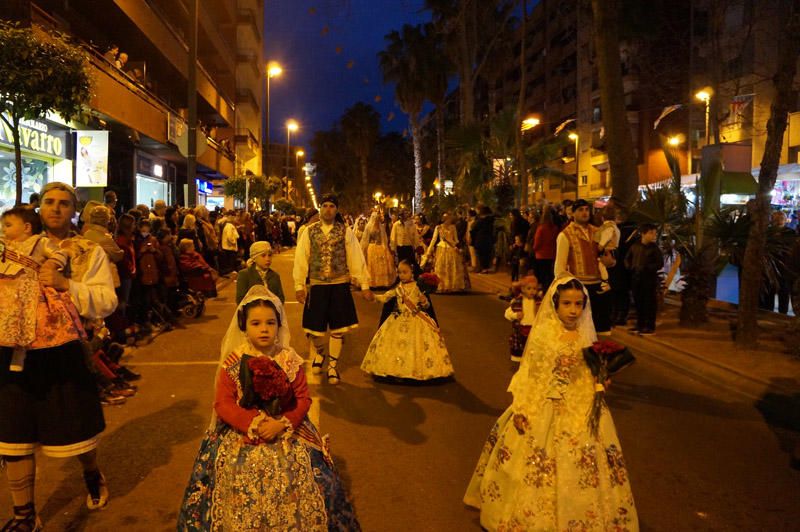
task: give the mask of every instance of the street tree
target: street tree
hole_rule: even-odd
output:
[[[368,199],[370,195],[368,189],[368,179],[369,173],[368,166],[370,155],[380,134],[380,114],[370,105],[362,102],[358,102],[346,110],[341,119],[341,128],[348,146],[352,152],[358,158],[361,178],[362,198],[365,209],[368,205]]]
[[[797,72],[797,62],[800,55],[800,0],[780,0],[778,16],[775,20],[780,22],[777,44],[777,62],[773,80],[775,94],[771,107],[770,117],[767,124],[767,136],[758,178],[758,190],[755,199],[750,208],[751,224],[744,260],[739,302],[736,341],[741,347],[751,347],[757,345],[758,335],[757,313],[759,293],[763,278],[760,270],[761,258],[765,252],[770,211],[770,197],[775,185],[790,108],[796,100],[794,82]]]
[[[310,143],[314,158],[317,174],[323,191],[339,191],[348,190],[347,198],[340,198],[340,201],[352,201],[353,205],[347,206],[361,208],[364,200],[361,196],[361,188],[356,189],[358,193],[354,193],[353,183],[358,181],[357,169],[359,164],[355,154],[350,150],[344,134],[338,126],[328,130],[316,131]],[[343,204],[343,209],[347,210]]]
[[[230,196],[243,203],[247,200],[257,200],[262,207],[270,200],[271,196],[281,189],[282,184],[279,178],[267,178],[261,175],[238,175],[224,180],[224,192],[226,196]]]
[[[436,171],[439,182],[443,184],[444,176],[444,148],[445,126],[445,104],[447,93],[449,76],[452,71],[452,64],[446,54],[442,37],[436,30],[433,24],[426,24],[424,33],[425,41],[424,45],[427,49],[425,84],[425,98],[434,105],[434,113],[436,136]]]
[[[613,192],[619,204],[625,209],[629,209],[636,199],[639,180],[636,156],[626,109],[620,54],[619,25],[619,15],[621,11],[621,0],[591,0],[597,61],[603,124],[606,132],[606,143],[611,174]]]
[[[425,99],[425,77],[427,72],[426,63],[428,59],[426,31],[423,25],[414,26],[407,24],[399,31],[394,30],[385,36],[387,47],[378,56],[384,83],[395,83],[395,97],[403,112],[408,114],[414,154],[414,208],[415,212],[422,207],[422,155],[420,117]]]
[[[58,113],[65,120],[70,120],[79,114],[90,97],[90,80],[85,52],[78,46],[72,44],[62,35],[33,27],[24,28],[14,24],[0,21],[0,119],[10,129],[14,144],[16,176],[16,203],[22,203],[22,158],[19,125],[24,120],[42,119],[50,112]]]
[[[425,6],[432,14],[436,32],[443,37],[446,52],[455,67],[459,82],[460,116],[460,125],[467,125],[476,121],[475,102],[475,88],[478,78],[485,67],[494,47],[499,45],[512,16],[517,0],[425,0]]]

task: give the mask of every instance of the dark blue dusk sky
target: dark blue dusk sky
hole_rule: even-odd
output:
[[[404,23],[415,24],[429,20],[429,13],[421,11],[425,0],[265,0],[265,59],[279,61],[285,70],[281,78],[273,78],[270,85],[270,120],[271,142],[286,142],[285,122],[289,118],[296,118],[302,130],[292,137],[292,145],[307,145],[314,131],[331,128],[347,107],[359,101],[371,103],[382,115],[382,131],[392,130],[401,131],[407,127],[407,118],[395,104],[392,86],[383,85],[376,53],[384,48],[384,36],[394,29],[400,29]]]

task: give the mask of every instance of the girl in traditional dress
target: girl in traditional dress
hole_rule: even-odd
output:
[[[450,292],[463,291],[465,287],[465,277],[463,260],[458,247],[459,242],[455,226],[449,213],[443,213],[442,222],[435,230],[425,256],[425,264],[433,258],[434,262],[434,271],[440,280],[439,292]]]
[[[382,213],[376,208],[369,218],[360,240],[361,246],[365,257],[370,278],[370,287],[387,287],[393,284],[397,276],[395,267],[393,254],[389,248],[388,239],[384,227]]]
[[[519,371],[513,377],[509,389],[513,396],[513,402],[492,429],[464,498],[464,503],[480,509],[480,524],[487,530],[521,530],[532,531],[595,530],[638,531],[638,518],[620,445],[610,412],[605,407],[601,410],[597,434],[593,435],[587,424],[596,389],[595,380],[582,355],[582,349],[590,346],[596,339],[586,288],[575,278],[563,277],[552,283],[536,316]]]
[[[374,376],[419,380],[420,381],[450,377],[454,372],[443,337],[433,314],[430,300],[414,280],[413,267],[409,261],[403,260],[398,264],[398,274],[400,281],[395,287],[376,299],[392,309],[390,314],[382,324],[372,340],[361,366],[362,370]]]
[[[221,364],[218,371],[212,422],[200,447],[185,494],[177,525],[179,531],[301,530],[306,531],[359,531],[360,527],[329,453],[327,440],[308,419],[307,414],[311,403],[301,357],[289,346],[290,334],[283,307],[279,299],[262,285],[252,287],[240,304],[223,340]],[[258,396],[264,400],[268,399],[257,379],[265,364],[279,375],[274,387],[285,389],[268,408],[252,399]]]

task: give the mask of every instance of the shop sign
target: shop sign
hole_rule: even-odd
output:
[[[199,179],[196,179],[196,183],[198,188],[198,192],[208,195],[213,193],[213,185],[211,182]]]
[[[76,187],[103,187],[107,186],[108,162],[108,140],[109,136],[107,131],[76,131],[77,138],[75,159],[76,169]]]
[[[45,122],[33,120],[22,120],[19,129],[21,148],[33,152],[63,159],[66,153],[66,131],[62,129],[52,128]],[[0,120],[0,144],[13,146],[13,131],[4,120]],[[11,119],[5,113],[5,118]]]

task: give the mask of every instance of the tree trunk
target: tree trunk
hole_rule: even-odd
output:
[[[605,129],[613,193],[626,210],[630,208],[636,198],[639,181],[636,157],[626,110],[619,47],[618,15],[621,9],[620,0],[591,0],[594,19],[593,21],[603,121]]]
[[[368,156],[360,156],[360,167],[362,186],[362,204],[367,211],[370,205],[370,197],[368,193]]]
[[[422,151],[420,129],[417,116],[412,115],[410,118],[410,125],[412,140],[414,159],[414,210],[414,214],[422,210]]]
[[[444,131],[445,127],[444,114],[444,105],[440,103],[437,106],[435,112],[437,157],[437,175],[441,188],[442,195],[445,190],[444,185]]]
[[[467,125],[473,123],[475,118],[474,107],[473,63],[475,59],[471,51],[468,32],[468,12],[473,8],[471,0],[466,0],[461,3],[461,11],[458,22],[458,45],[459,55],[458,68],[461,109],[460,121],[461,125]]]
[[[528,203],[528,179],[521,127],[524,117],[526,93],[526,43],[527,27],[526,23],[527,17],[527,0],[522,0],[521,38],[519,64],[520,64],[520,86],[517,105],[515,127],[515,141],[520,197],[519,206],[526,207]]]
[[[773,80],[775,96],[771,106],[771,114],[767,124],[767,136],[758,179],[759,185],[755,202],[750,212],[751,224],[743,261],[742,279],[739,300],[736,341],[740,347],[754,347],[758,341],[758,327],[757,322],[758,302],[763,276],[761,270],[761,258],[766,252],[766,235],[770,212],[770,194],[775,185],[789,112],[793,97],[792,87],[797,68],[797,58],[800,52],[800,0],[784,0],[782,7],[780,20],[788,21],[783,29],[778,49],[778,64]]]
[[[15,155],[16,177],[16,198],[15,205],[20,205],[22,202],[22,188],[23,169],[21,152],[20,133],[19,134],[20,117],[18,116],[12,110],[12,132]]]

